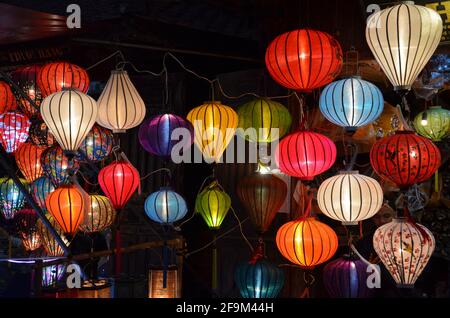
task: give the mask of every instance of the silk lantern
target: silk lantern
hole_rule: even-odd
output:
[[[38,87],[41,91],[42,95],[44,98],[54,93],[70,88],[79,90],[81,92],[86,93],[89,87],[90,80],[86,71],[77,65],[66,62],[52,62],[46,64],[40,68],[38,72],[37,83]]]
[[[0,81],[0,115],[5,113],[6,112],[10,111],[15,110],[17,105],[16,100],[12,92],[10,87],[6,82],[2,81]]]
[[[310,131],[298,131],[283,138],[277,146],[275,154],[275,159],[278,166],[282,172],[293,177],[297,177],[301,180],[311,180],[316,176],[328,170],[334,163],[336,159],[336,147],[332,140],[321,134]]]
[[[78,171],[79,167],[79,164],[76,160],[70,159],[65,155],[61,147],[55,145],[54,147],[48,148],[42,153],[41,158],[41,162],[43,169],[45,175],[50,178],[55,186],[63,183],[69,179],[71,171],[74,175]]]
[[[186,140],[182,139],[180,142],[183,150],[193,144],[193,128],[191,123],[176,115],[172,114],[160,114],[152,117],[144,121],[139,128],[139,142],[146,151],[150,153],[164,158],[168,158],[171,156],[173,147],[178,144],[179,141],[172,139],[172,133],[177,129],[186,129],[189,133],[189,138]]]
[[[41,220],[37,220],[37,228],[45,250],[48,256],[64,256],[64,251],[47,227],[43,224]],[[46,216],[49,222],[66,245],[69,245],[69,242],[60,226],[53,216],[47,214]]]
[[[436,171],[439,167],[441,162],[441,157],[439,149],[428,139],[417,135],[413,132],[409,131],[397,131],[395,135],[382,138],[373,145],[370,154],[370,160],[373,168],[381,177],[391,181],[401,188],[406,188],[416,183],[420,183],[430,178]]]
[[[299,91],[310,91],[330,83],[335,77],[339,75],[342,68],[343,58],[342,50],[338,42],[331,36],[324,32],[308,29],[299,29],[282,34],[277,37],[271,42],[266,51],[265,58],[265,63],[271,77],[279,84],[287,88]]]
[[[154,192],[149,195],[145,201],[144,206],[145,211],[148,217],[154,221],[163,224],[171,224],[181,219],[186,215],[187,211],[187,205],[183,197],[174,191],[167,187],[163,187],[158,191]]]
[[[277,213],[283,204],[287,194],[287,186],[285,182],[279,178],[271,174],[265,174],[258,173],[244,177],[239,180],[237,187],[237,194],[242,204],[246,210],[253,224],[259,233],[261,234],[266,232],[270,226]]]
[[[386,102],[385,101],[383,111],[381,115],[372,123],[375,133],[376,138],[380,138],[392,135],[396,132],[395,131],[403,129],[403,126],[400,120],[400,114],[399,109],[393,106]]]
[[[283,256],[291,262],[300,266],[306,269],[310,269],[330,259],[336,252],[338,245],[338,239],[336,234],[332,228],[312,217],[306,217],[286,223],[279,228],[276,235],[276,242],[278,249]]]
[[[30,65],[28,66],[20,67],[11,73],[11,78],[18,86],[34,103],[38,108],[43,98],[40,90],[37,85],[37,80],[38,74],[40,67],[37,65]],[[32,117],[38,113],[38,109],[33,105],[25,98],[21,94],[15,93],[20,108],[28,117]]]
[[[361,221],[372,217],[378,212],[383,204],[383,191],[380,185],[375,179],[359,174],[358,171],[342,171],[337,175],[329,178],[322,182],[317,193],[317,200],[320,210],[327,216],[335,220],[341,221],[345,225],[356,225]]]
[[[2,215],[8,220],[13,219],[17,211],[21,209],[24,205],[25,201],[24,195],[19,188],[12,179],[8,178],[2,178],[0,181],[0,207]],[[23,186],[26,188],[28,187],[27,183],[25,179],[19,179]]]
[[[33,181],[30,185],[30,192],[33,198],[39,206],[39,207],[45,211],[47,211],[45,201],[49,193],[50,193],[55,190],[55,188],[50,178],[46,177],[47,176],[42,176]]]
[[[42,266],[42,287],[47,288],[52,287],[52,288],[56,287],[57,283],[62,280],[65,275],[68,272],[66,271],[67,265],[65,264],[60,264],[56,265]],[[46,259],[44,262],[44,265],[46,261],[53,261],[57,259]]]
[[[263,98],[258,98],[242,105],[238,107],[237,112],[239,120],[237,133],[248,141],[262,143],[269,143],[283,137],[288,132],[292,122],[292,118],[287,108],[278,102]],[[255,130],[247,132],[245,131],[250,128]]]
[[[90,201],[89,200],[90,205],[86,211],[83,221],[80,226],[80,230],[87,233],[101,232],[113,224],[116,216],[116,212],[110,200],[106,196],[100,195],[89,195]]]
[[[194,128],[194,142],[202,153],[205,161],[209,163],[214,162],[219,162],[224,152],[234,135],[238,124],[238,115],[231,107],[224,105],[217,101],[203,103],[204,104],[193,109],[188,113],[187,118],[192,124]]]
[[[384,102],[382,93],[376,86],[369,82],[363,80],[359,77],[352,77],[350,78],[336,81],[326,86],[322,92],[320,97],[319,104],[320,110],[326,119],[336,125],[343,127],[348,131],[354,131],[359,127],[364,126],[372,122],[380,116],[383,110]]]
[[[373,238],[373,245],[376,252],[387,269],[397,284],[397,287],[409,288],[413,287],[415,282],[422,272],[427,264],[435,248],[435,241],[431,232],[426,228],[419,224],[413,224],[406,218],[394,218],[393,221],[378,228],[375,232]]]
[[[98,108],[95,100],[75,89],[66,89],[62,91],[54,93],[43,100],[40,109],[42,117],[47,126],[52,133],[56,140],[64,151],[75,154],[80,145],[87,135],[94,124],[97,117],[97,112]]]
[[[116,70],[111,72],[111,75],[107,83],[98,100],[98,114],[97,123],[101,126],[111,130],[115,133],[123,133],[127,130],[136,127],[145,119],[146,109],[144,102],[129,77],[127,72],[122,70]]]
[[[434,142],[439,142],[450,134],[450,111],[446,109],[441,108],[441,106],[432,106],[427,110],[418,114],[414,120],[414,125],[416,132],[422,136],[432,140]]]
[[[112,163],[101,169],[98,175],[98,180],[101,188],[108,198],[109,198],[115,209],[119,210],[124,207],[138,187],[140,183],[140,179],[139,172],[134,168],[132,164],[126,161],[118,161]]]
[[[1,142],[4,148],[7,153],[14,153],[18,148],[22,144],[26,141],[29,135],[29,130],[31,123],[29,119],[24,115],[19,113],[13,112],[8,112],[0,115],[0,132]]]
[[[196,211],[200,214],[210,229],[219,229],[231,206],[231,198],[227,193],[223,191],[216,181],[212,182],[212,183],[199,193],[197,197],[196,196],[195,207]]]
[[[27,251],[33,251],[39,248],[42,244],[42,242],[37,229],[37,223],[38,217],[36,213],[33,209],[22,209],[15,214],[14,220],[16,229],[21,239],[24,246]]]
[[[78,151],[82,154],[76,154],[76,159],[80,161],[85,161],[86,159],[95,162],[101,161],[109,156],[112,150],[114,142],[114,137],[111,131],[96,124],[95,124],[84,139],[81,144]]]
[[[369,46],[378,63],[396,90],[410,90],[412,84],[430,59],[440,42],[443,26],[442,20],[439,14],[435,10],[419,5],[414,5],[414,2],[409,1],[376,12],[369,17],[366,26],[366,39]]]
[[[42,119],[39,113],[39,115],[31,120],[31,125],[29,131],[29,136],[31,140],[35,145],[45,147],[49,147],[53,146],[55,142],[54,137],[43,120]]]
[[[19,146],[15,154],[16,163],[25,178],[28,182],[32,182],[43,175],[43,169],[41,163],[41,156],[45,149],[46,148],[37,146],[30,142],[27,142]]]

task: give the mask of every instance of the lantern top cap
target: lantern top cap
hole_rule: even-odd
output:
[[[203,105],[204,104],[222,104],[221,101],[204,101]]]
[[[442,109],[442,107],[440,106],[435,105],[437,106],[430,106],[429,109]]]
[[[160,187],[159,191],[173,191],[171,187],[169,186],[162,186],[164,187]]]
[[[112,69],[111,74],[127,74],[127,71],[126,70],[122,70],[118,69],[120,70],[113,70]]]
[[[345,174],[359,174],[359,170],[343,170],[339,171],[339,173],[340,175]]]
[[[405,217],[397,217],[393,218],[392,222],[397,223],[404,223],[408,222],[408,219]]]
[[[415,132],[410,130],[398,130],[394,133],[397,135],[408,134],[415,134]]]
[[[413,1],[402,1],[401,4],[410,5],[415,5],[415,2]]]

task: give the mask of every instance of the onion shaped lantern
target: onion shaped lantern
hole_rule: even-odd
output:
[[[414,120],[414,126],[417,133],[422,136],[432,140],[433,142],[437,142],[448,136],[450,133],[450,111],[439,106],[432,106],[427,110],[418,114]]]
[[[36,65],[27,66],[21,67],[12,72],[11,77],[12,79],[27,96],[39,107],[43,97],[40,90],[37,85],[37,79],[40,67]],[[16,99],[17,99],[19,108],[30,118],[37,114],[38,110],[25,98],[21,95],[16,93]]]
[[[41,156],[45,149],[46,148],[37,146],[30,142],[27,142],[19,146],[15,154],[16,163],[25,178],[28,182],[32,182],[43,175],[43,169],[41,163]]]
[[[25,142],[29,136],[29,130],[31,123],[27,116],[14,112],[8,112],[0,115],[0,132],[1,142],[4,148],[7,153],[13,153],[17,150],[19,146]]]
[[[342,50],[340,44],[331,36],[324,32],[308,29],[299,29],[279,35],[271,42],[266,51],[265,58],[265,63],[268,71],[272,78],[279,84],[287,88],[299,91],[310,91],[325,85],[333,81],[335,77],[339,75],[342,68],[343,60]]]
[[[359,174],[358,171],[341,171],[340,174],[326,179],[320,186],[317,193],[317,200],[320,210],[327,216],[335,220],[341,221],[345,225],[356,225],[361,221],[372,217],[379,211],[383,204],[383,191],[380,185],[375,179]]]
[[[278,166],[282,172],[293,177],[297,177],[301,180],[311,180],[316,176],[328,170],[334,163],[336,159],[336,147],[332,140],[321,134],[309,131],[298,131],[287,136],[282,139],[276,148],[275,159]]]
[[[0,81],[0,115],[6,112],[11,111],[16,109],[17,105],[16,100],[9,85],[5,82],[4,81]]]
[[[90,200],[90,204],[84,217],[83,221],[80,226],[81,231],[89,233],[100,232],[104,230],[113,224],[116,216],[116,212],[110,200],[106,196],[100,195],[89,195]]]
[[[268,99],[258,98],[242,105],[237,110],[239,120],[237,133],[248,141],[260,143],[269,143],[283,137],[289,130],[292,122],[292,118],[287,108],[283,105],[277,102]],[[250,128],[255,130],[250,131],[246,131]]]
[[[48,256],[64,256],[64,251],[52,234],[43,223],[41,220],[38,220],[37,223],[38,232],[42,241],[43,246]],[[69,241],[65,236],[63,231],[53,216],[47,214],[46,216],[49,222],[66,245],[69,245]]]
[[[39,117],[41,116],[39,114],[38,117],[33,118],[31,121],[31,125],[29,131],[29,135],[30,139],[35,145],[45,147],[49,147],[53,146],[55,142],[54,137],[43,120]]]
[[[405,218],[394,218],[393,221],[378,228],[375,232],[373,238],[373,245],[376,252],[387,269],[399,287],[408,288],[412,287],[426,266],[435,248],[435,240],[431,232],[426,228],[419,224],[413,224]]]
[[[16,213],[14,219],[16,230],[20,237],[24,246],[27,251],[33,251],[39,248],[42,244],[40,236],[37,229],[37,223],[38,217],[36,213],[33,209],[22,209]]]
[[[223,191],[216,181],[214,181],[208,186],[198,194],[195,202],[195,206],[196,212],[200,213],[200,214],[206,223],[209,228],[214,230],[219,229],[231,206],[231,198],[227,193]]]
[[[170,224],[182,219],[186,214],[188,210],[186,202],[183,197],[174,191],[167,187],[164,187],[157,191],[150,194],[145,201],[144,208],[147,215],[150,219],[156,222],[163,224]]]
[[[441,156],[438,147],[428,139],[417,135],[413,132],[409,131],[397,131],[395,135],[382,138],[373,145],[370,154],[371,165],[379,176],[391,181],[401,188],[406,188],[416,183],[420,183],[428,179],[434,174],[441,164]]]
[[[47,211],[46,205],[45,201],[49,193],[54,192],[55,188],[50,178],[46,177],[47,176],[43,176],[33,181],[30,185],[30,192],[33,198],[39,206],[39,207],[45,211]]]
[[[86,137],[82,142],[78,151],[82,153],[76,155],[76,160],[82,161],[87,159],[94,162],[97,162],[102,160],[109,156],[112,150],[114,141],[114,137],[111,131],[107,129],[95,124],[89,132]]]
[[[69,179],[71,171],[75,174],[79,168],[79,164],[76,160],[70,159],[65,155],[61,147],[57,145],[52,147],[45,150],[42,154],[41,158],[41,162],[45,175],[50,178],[55,186],[63,183]]]
[[[2,178],[0,181],[0,209],[5,219],[9,220],[14,218],[15,215],[18,210],[22,209],[25,203],[25,199],[24,195],[19,188],[12,179],[8,178]],[[27,183],[25,179],[19,179],[22,184],[27,188],[28,187]]]
[[[321,94],[319,102],[320,110],[326,119],[336,125],[343,127],[348,131],[354,131],[359,127],[369,124],[378,118],[382,114],[384,103],[383,97],[381,92],[376,86],[369,82],[363,80],[358,76],[333,82],[325,87]]]
[[[187,118],[192,124],[194,128],[194,142],[202,153],[205,161],[209,163],[214,162],[219,162],[224,152],[234,135],[238,124],[238,115],[231,107],[224,105],[217,101],[212,102],[207,102],[204,104],[193,109],[188,113]]]

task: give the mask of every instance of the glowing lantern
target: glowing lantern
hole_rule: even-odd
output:
[[[154,221],[163,224],[170,224],[175,222],[181,219],[186,215],[187,211],[187,206],[185,201],[182,196],[168,188],[162,188],[158,191],[154,192],[148,196],[146,200],[144,205],[145,211],[148,217]]]
[[[257,173],[240,179],[237,188],[237,194],[242,204],[245,208],[253,224],[259,233],[261,234],[267,231],[277,213],[283,204],[287,194],[287,186],[285,182],[279,178],[271,174],[265,174]]]
[[[239,127],[238,134],[242,137],[252,142],[267,143],[277,140],[285,135],[291,126],[292,118],[287,108],[280,103],[267,99],[259,98],[242,105],[238,108],[237,113],[239,118],[238,127]],[[255,132],[245,133],[241,129],[245,131],[249,128],[254,128]],[[275,129],[279,130],[276,132],[273,130]]]
[[[30,192],[33,198],[39,206],[39,207],[45,211],[47,210],[46,207],[45,201],[49,193],[54,192],[55,188],[50,178],[46,177],[47,176],[43,176],[33,181],[30,185]]]
[[[3,146],[7,153],[14,153],[20,145],[24,143],[27,139],[29,135],[29,130],[31,123],[29,119],[24,115],[14,112],[8,112],[0,115],[0,132],[1,142]]]
[[[38,87],[41,91],[42,95],[44,98],[54,93],[70,88],[76,89],[84,93],[88,90],[90,81],[87,72],[82,68],[74,64],[66,62],[53,62],[46,64],[39,69],[37,81]]]
[[[356,171],[341,171],[340,174],[326,179],[320,186],[317,193],[317,200],[320,210],[327,216],[333,219],[340,221],[345,225],[356,225],[360,221],[370,218],[376,214],[380,209],[383,203],[383,191],[379,183],[374,179],[367,176],[361,175]]]
[[[41,220],[38,220],[37,223],[38,232],[42,241],[45,250],[49,256],[64,256],[64,251],[51,233],[47,228],[42,222]],[[69,245],[69,241],[67,239],[64,235],[63,231],[53,216],[47,214],[47,218],[49,222],[56,231],[66,245]]]
[[[200,213],[209,228],[214,229],[219,229],[231,206],[231,199],[229,195],[221,189],[217,182],[213,182],[199,193],[196,199],[195,206],[196,211]]]
[[[414,120],[414,126],[417,133],[436,142],[440,141],[446,137],[450,134],[450,111],[442,108],[439,106],[433,106],[427,110],[418,114]]]
[[[441,157],[439,149],[428,139],[417,135],[413,132],[409,131],[397,131],[395,135],[382,138],[373,145],[370,154],[370,158],[372,166],[378,175],[393,182],[400,188],[406,188],[416,183],[422,182],[428,179],[434,174],[441,164]]]
[[[407,2],[376,12],[369,17],[366,27],[366,39],[369,46],[377,61],[392,84],[395,90],[410,90],[412,84],[430,59],[438,45],[441,39],[442,29],[442,20],[439,14],[435,10],[414,4],[414,2]]]
[[[353,131],[359,127],[364,126],[372,122],[379,117],[383,110],[384,102],[382,93],[376,86],[369,82],[363,80],[359,77],[353,77],[334,82],[325,87],[321,94],[319,104],[321,112],[327,120],[339,126],[345,127],[346,130]]]
[[[12,72],[11,77],[12,79],[33,102],[39,107],[42,100],[42,95],[40,90],[37,86],[37,78],[40,67],[37,65],[27,66],[21,67]],[[16,97],[20,108],[29,118],[33,117],[38,111],[28,100],[24,98],[19,94],[16,93]]]
[[[15,157],[17,165],[28,182],[32,182],[43,175],[43,171],[41,163],[41,156],[45,148],[37,146],[28,142],[21,145],[17,150],[15,154]]]
[[[54,137],[43,120],[39,117],[38,117],[31,119],[31,125],[29,131],[29,135],[31,140],[35,145],[45,147],[52,147],[55,142]]]
[[[161,114],[163,115],[158,115],[145,120],[139,129],[139,142],[146,151],[152,154],[166,158],[170,157],[174,146],[178,144],[178,140],[172,140],[172,133],[177,129],[185,129],[189,131],[189,139],[187,140],[182,139],[181,144],[182,148],[186,148],[193,144],[193,128],[191,123],[176,115],[172,114]]]
[[[36,224],[38,219],[36,212],[32,209],[22,209],[16,213],[14,218],[15,224],[16,229],[21,239],[24,246],[27,251],[33,251],[39,248],[42,244],[37,228]]]
[[[45,175],[51,179],[54,185],[58,185],[67,181],[70,176],[70,170],[75,174],[79,167],[79,163],[76,161],[68,158],[64,153],[61,147],[56,145],[52,147],[45,150],[42,154],[41,158],[41,162]]]
[[[140,180],[139,172],[135,169],[131,163],[124,161],[116,161],[101,169],[98,175],[98,180],[101,188],[106,195],[111,201],[115,209],[122,209],[139,186]]]
[[[20,190],[11,178],[2,178],[0,181],[0,206],[1,212],[5,218],[8,220],[13,218],[18,210],[20,210],[24,206],[25,200],[24,194]],[[27,183],[25,179],[20,179],[20,182],[27,188]]]
[[[10,87],[6,82],[2,81],[0,81],[0,115],[6,112],[11,111],[16,109],[17,103],[16,105],[16,100],[12,92]]]
[[[109,156],[111,152],[113,147],[114,139],[113,135],[111,131],[95,124],[89,132],[86,137],[82,142],[79,148],[79,152],[83,153],[83,157],[77,154],[76,159],[82,161],[86,158],[91,161],[95,162],[100,161],[104,159]]]
[[[94,124],[97,116],[97,105],[94,99],[74,89],[67,89],[60,92],[54,93],[43,100],[40,108],[42,117],[47,126],[63,150],[67,152],[75,153],[84,139],[87,135]]]
[[[246,262],[237,266],[235,273],[235,282],[240,291],[241,296],[244,298],[276,298],[283,287],[285,278],[282,270],[265,260],[259,260],[254,263]]]
[[[195,137],[194,142],[202,153],[206,162],[219,162],[223,153],[234,135],[238,124],[238,115],[231,107],[224,105],[217,101],[212,102],[208,102],[191,110],[187,115],[187,119],[191,122],[194,127],[194,133]]]
[[[84,194],[75,185],[65,184],[59,187],[48,195],[46,201],[46,205],[47,209],[60,226],[64,233],[71,234],[75,234],[84,218],[85,206],[86,204]]]
[[[336,252],[338,245],[338,239],[336,234],[331,227],[319,221],[312,217],[300,219],[289,222],[281,226],[276,235],[276,242],[278,249],[283,256],[291,262],[305,268],[312,268],[317,265],[325,262],[331,258]]]
[[[287,88],[300,91],[310,91],[330,83],[341,71],[343,60],[342,50],[338,42],[331,36],[324,32],[307,29],[301,29],[285,33],[275,38],[268,47],[266,51],[265,60],[266,66],[272,78],[281,85]]]
[[[276,149],[275,158],[277,164],[282,172],[288,175],[299,178],[301,180],[311,180],[316,176],[328,170],[334,163],[336,159],[336,147],[332,140],[321,134],[309,131],[299,131],[289,135],[282,139]]]
[[[111,71],[111,75],[103,91],[98,100],[98,115],[97,122],[99,125],[111,130],[115,133],[123,133],[127,130],[137,126],[145,119],[146,109],[144,102],[130,79],[126,71],[121,70]]]
[[[107,197],[100,195],[89,195],[90,201],[90,205],[84,217],[83,221],[80,226],[81,231],[89,233],[98,232],[102,231],[112,225],[114,221],[116,216],[116,212],[111,202]]]
[[[427,264],[435,248],[435,241],[431,232],[426,228],[419,224],[413,224],[405,218],[394,218],[393,221],[378,228],[375,232],[373,238],[373,245],[376,252],[389,272],[396,282],[398,287],[412,287],[419,276]]]

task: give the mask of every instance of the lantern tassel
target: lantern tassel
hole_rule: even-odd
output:
[[[167,279],[168,261],[168,248],[167,243],[168,242],[164,241],[163,250],[163,287],[164,289],[167,288]]]
[[[117,277],[120,275],[121,271],[121,234],[119,229],[117,229],[115,235],[115,245],[116,250],[115,265],[115,273]]]
[[[439,181],[439,173],[438,175],[439,169],[437,169],[434,176],[434,181],[435,181],[434,183],[435,191],[438,195],[439,196],[440,196]]]
[[[408,221],[409,222],[419,231],[425,240],[431,240],[431,238],[428,234],[422,227],[418,225],[412,217],[407,207],[405,206],[403,210],[404,212],[404,217],[406,217]]]
[[[215,293],[217,290],[217,251],[216,240],[216,236],[214,233],[213,237],[214,245],[213,243],[212,254],[212,288]]]
[[[253,265],[257,263],[260,260],[264,258],[264,253],[265,255],[264,248],[264,243],[262,240],[262,238],[260,238],[258,246],[255,248],[252,256],[248,263]]]

